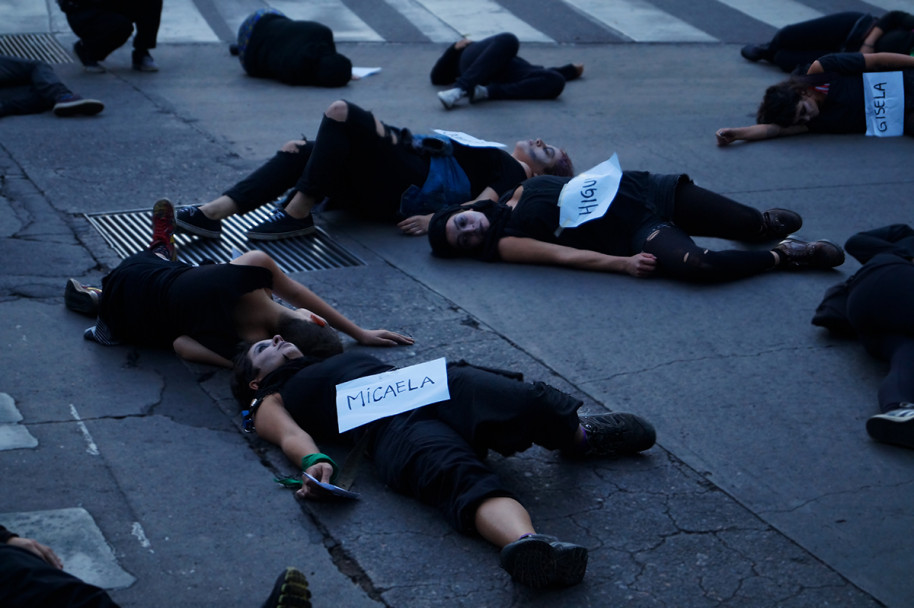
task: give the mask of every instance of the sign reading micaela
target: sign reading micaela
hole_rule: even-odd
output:
[[[341,433],[376,420],[449,399],[446,365],[445,358],[432,361],[353,380],[336,386],[336,401],[339,429]]]

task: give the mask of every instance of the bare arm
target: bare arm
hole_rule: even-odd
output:
[[[182,335],[175,339],[173,343],[174,351],[183,359],[190,361],[211,365],[230,368],[232,367],[232,362],[204,346],[194,339],[186,335]]]
[[[874,45],[885,32],[878,26],[874,26],[869,32],[861,45],[860,52],[866,54],[874,53]]]
[[[433,214],[417,215],[409,217],[401,221],[397,224],[398,228],[405,234],[412,236],[420,236],[427,233],[429,224]],[[492,187],[487,187],[474,199],[461,204],[465,205],[469,205],[477,201],[484,200],[498,201],[498,194]]]
[[[794,125],[790,127],[784,127],[774,124],[758,124],[749,126],[734,128],[722,128],[715,133],[718,146],[725,146],[738,140],[751,141],[756,141],[799,134],[808,132],[808,127],[805,125]]]
[[[516,237],[503,237],[497,245],[501,257],[505,262],[562,266],[592,271],[624,273],[641,278],[652,273],[656,266],[656,259],[652,254],[640,253],[630,257],[613,256],[593,251],[578,249],[528,238]]]
[[[255,429],[258,436],[279,447],[287,458],[299,467],[304,456],[321,452],[313,438],[298,425],[285,408],[281,396],[273,393],[264,399],[254,416]],[[322,462],[309,467],[306,472],[322,482],[328,483],[333,473],[332,465]],[[306,481],[297,494],[301,498],[315,497],[314,487]]]
[[[884,53],[872,53],[864,55],[864,60],[867,71],[890,71],[914,68],[914,56],[907,55],[896,53]]]

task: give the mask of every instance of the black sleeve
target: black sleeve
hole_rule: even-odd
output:
[[[450,44],[446,50],[433,67],[430,75],[432,84],[442,86],[454,83],[459,75],[459,59],[464,49],[457,50],[454,44]]]
[[[0,524],[0,544],[6,544],[10,539],[18,536],[18,535],[10,531],[6,528]]]
[[[914,259],[914,229],[904,224],[895,224],[856,234],[849,238],[845,245],[845,249],[863,265],[877,255],[883,253],[895,254],[907,259]]]
[[[853,75],[860,74],[866,71],[865,60],[863,54],[859,53],[832,53],[819,58],[819,62],[826,73],[835,73],[849,75]]]
[[[885,32],[902,29],[906,30],[910,30],[914,29],[914,15],[901,11],[895,10],[887,13],[881,18],[877,22],[874,26],[879,28]]]

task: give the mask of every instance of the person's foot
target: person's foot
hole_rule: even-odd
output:
[[[565,456],[578,457],[603,457],[632,455],[647,450],[655,444],[656,432],[653,426],[646,420],[636,415],[628,413],[609,413],[595,416],[585,416],[580,418],[580,425],[583,430],[583,441],[573,449],[564,451]]]
[[[866,429],[869,435],[876,441],[910,448],[914,448],[914,403],[900,403],[898,408],[870,417],[866,423]]]
[[[752,62],[756,62],[760,60],[765,59],[769,51],[769,44],[761,44],[755,45],[751,44],[742,47],[740,52],[742,57]]]
[[[778,267],[793,269],[805,268],[824,269],[840,266],[845,260],[844,251],[837,245],[827,240],[820,240],[812,242],[808,242],[793,238],[787,238],[777,245],[773,250],[779,257]]]
[[[214,220],[207,217],[199,207],[191,206],[187,206],[178,210],[175,217],[175,223],[178,231],[188,233],[207,238],[217,239],[221,237],[222,231],[222,225],[220,220]]]
[[[484,100],[488,99],[489,95],[488,89],[482,85],[475,85],[472,95],[470,99],[471,103],[477,103]]]
[[[84,332],[84,339],[106,346],[112,346],[119,345],[119,343],[113,336],[110,330],[104,322],[99,318],[94,326],[87,328]]]
[[[769,241],[783,239],[801,228],[803,223],[802,218],[798,213],[790,210],[779,208],[773,208],[763,212],[763,218],[762,227],[759,237],[759,241]]]
[[[89,73],[104,73],[106,70],[98,61],[90,56],[87,52],[82,41],[80,40],[74,43],[74,52],[82,64],[85,71]]]
[[[147,50],[134,50],[132,54],[132,68],[137,71],[144,72],[158,72],[159,68],[150,54]]]
[[[500,553],[500,566],[511,575],[514,580],[531,588],[541,588],[553,586],[571,586],[581,582],[586,572],[588,553],[585,547],[569,543],[560,542],[555,537],[539,534],[531,534],[503,547]]]
[[[311,608],[310,600],[311,594],[305,575],[295,568],[287,567],[278,577],[275,582],[271,593],[262,608]]]
[[[102,292],[100,288],[84,285],[80,283],[74,278],[70,278],[66,284],[64,297],[65,299],[65,306],[72,311],[89,316],[96,317]]]
[[[250,229],[247,233],[247,237],[252,240],[277,240],[312,234],[316,229],[314,225],[313,218],[310,214],[302,219],[293,218],[283,210],[277,210],[269,219]]]
[[[177,255],[174,237],[175,225],[174,209],[172,203],[167,199],[161,199],[155,203],[153,210],[153,238],[148,249],[172,261],[177,260]]]
[[[467,92],[460,87],[456,87],[443,91],[439,91],[437,95],[445,109],[450,110],[462,100],[467,99]]]
[[[100,101],[93,99],[87,99],[73,93],[69,93],[58,98],[53,108],[53,113],[60,117],[70,117],[78,115],[82,115],[89,116],[97,114],[104,109],[104,104]]]

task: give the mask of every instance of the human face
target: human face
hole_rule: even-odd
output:
[[[463,250],[471,250],[479,248],[483,243],[486,234],[490,226],[488,218],[481,212],[469,209],[452,215],[446,222],[445,231],[446,240],[453,248]]]
[[[561,154],[560,150],[546,143],[541,139],[533,139],[529,140],[521,140],[516,143],[514,151],[514,157],[529,166],[534,175],[542,174],[545,170],[554,166]]]
[[[795,121],[795,124],[804,125],[819,115],[819,110],[818,105],[814,99],[808,95],[803,95],[797,105]]]
[[[259,371],[254,381],[258,381],[288,361],[302,357],[302,353],[294,344],[284,341],[281,336],[277,335],[270,339],[262,340],[253,344],[248,355],[253,367]]]

